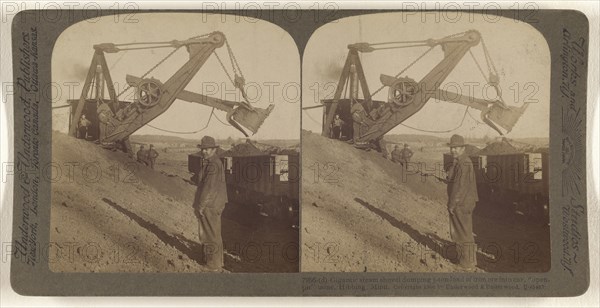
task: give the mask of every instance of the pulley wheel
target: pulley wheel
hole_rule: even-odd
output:
[[[411,104],[416,93],[416,84],[412,82],[404,81],[399,81],[389,86],[389,93],[388,97],[389,101],[399,106],[405,106]]]
[[[137,94],[139,99],[139,103],[144,107],[147,108],[151,107],[155,105],[159,102],[161,95],[161,87],[156,81],[145,79],[140,82],[137,89]]]

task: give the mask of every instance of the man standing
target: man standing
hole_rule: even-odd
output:
[[[89,129],[91,125],[91,121],[90,121],[87,119],[85,114],[82,114],[79,123],[79,138],[87,140],[89,132]]]
[[[341,139],[342,128],[344,123],[344,121],[340,118],[339,114],[336,114],[334,120],[333,118],[332,129],[333,139]]]
[[[358,139],[363,132],[363,126],[367,116],[364,108],[361,103],[355,102],[352,105],[351,109],[351,113],[353,121],[353,137],[352,141],[356,144]]]
[[[203,158],[202,167],[198,177],[197,188],[193,207],[199,222],[199,238],[202,245],[207,266],[213,271],[218,271],[224,266],[223,253],[223,245],[221,233],[221,215],[228,200],[226,186],[224,168],[220,159],[216,153],[218,147],[216,144],[215,139],[209,136],[206,136],[201,139],[201,144],[197,145],[201,150]]]
[[[105,101],[101,101],[97,108],[98,119],[99,119],[100,134],[98,139],[101,144],[103,144],[105,139],[112,130],[113,125],[110,119],[113,117],[113,113],[109,106]]]
[[[408,144],[404,144],[404,148],[402,150],[400,154],[401,158],[401,163],[403,166],[407,166],[411,159],[413,155],[413,151],[410,149]]]
[[[397,163],[401,163],[402,159],[402,152],[399,145],[395,145],[394,149],[391,153],[391,158],[392,162]]]
[[[452,241],[456,244],[458,260],[458,264],[464,271],[474,271],[476,267],[476,246],[473,235],[472,224],[472,214],[478,199],[474,169],[470,158],[465,152],[466,145],[462,136],[458,135],[453,135],[448,144],[451,153],[454,159],[452,167],[448,170],[448,204],[447,204],[450,220],[450,233]]]
[[[147,154],[147,160],[151,168],[154,169],[154,166],[156,158],[159,156],[158,152],[154,149],[154,145],[152,144],[151,143]]]
[[[148,151],[146,149],[145,151],[145,146],[142,144],[136,154],[137,160],[140,164],[141,163],[145,165],[148,165],[147,159],[148,155]]]

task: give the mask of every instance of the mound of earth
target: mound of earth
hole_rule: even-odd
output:
[[[269,154],[263,151],[262,151],[252,143],[248,140],[246,143],[242,143],[234,145],[228,150],[223,153],[222,156],[254,156],[267,154]]]
[[[359,150],[344,142],[327,138],[307,131],[302,131],[302,153],[301,240],[302,264],[301,271],[352,272],[450,272],[459,271],[456,265],[450,261],[453,247],[449,233],[449,221],[446,205],[446,185],[439,179],[445,177],[443,173],[443,154],[448,148],[429,149],[432,153],[416,151],[412,163],[405,169],[385,158],[378,152]],[[545,271],[549,269],[549,234],[546,226],[537,226],[510,218],[480,214],[476,211],[473,219],[475,238],[479,248],[477,256],[480,271],[500,272]],[[509,258],[510,246],[516,243],[536,243],[537,262],[529,263]]]
[[[468,155],[472,155],[477,153],[481,151],[479,148],[473,145],[466,145],[465,148],[465,153]]]
[[[261,151],[268,154],[275,155],[296,155],[299,153],[300,145],[298,144],[284,147],[261,143],[259,142],[253,142],[251,143]]]
[[[50,241],[56,244],[49,268],[55,272],[201,272],[206,270],[198,239],[198,223],[192,208],[196,188],[178,176],[172,176],[160,169],[166,163],[170,169],[186,170],[185,163],[186,155],[180,155],[181,161],[158,158],[157,171],[135,162],[125,153],[106,150],[93,143],[73,138],[58,132],[52,132],[52,161],[61,168],[54,168],[51,201],[51,224]],[[297,243],[298,234],[275,228],[267,222],[248,218],[241,222],[235,218],[236,207],[228,204],[224,214],[222,231],[226,249],[225,270],[236,272],[292,272],[298,270],[298,262],[289,256],[294,253],[284,256],[274,247],[273,258],[266,253],[256,254],[262,250],[267,251],[269,243],[281,243],[279,250],[286,243]]]
[[[505,139],[501,141],[491,143],[488,145],[483,149],[476,154],[480,155],[491,155],[512,154],[519,153],[519,150],[511,144]]]
[[[280,149],[282,148],[278,148],[274,151],[269,152],[272,154],[283,155],[298,155],[299,153],[299,147],[295,148],[286,148]]]
[[[245,143],[235,144],[228,150],[223,153],[222,156],[246,156],[269,155],[297,155],[299,152],[299,145],[287,147],[280,147],[256,142],[248,139]]]

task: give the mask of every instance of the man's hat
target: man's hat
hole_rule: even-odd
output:
[[[466,144],[463,137],[460,135],[455,134],[455,135],[452,136],[450,140],[450,143],[446,144],[450,147],[462,147],[466,145]]]
[[[204,136],[201,140],[201,144],[198,144],[197,147],[202,149],[207,148],[214,148],[218,147],[216,144],[215,139],[209,136]]]
[[[404,145],[404,147],[408,147],[409,146],[406,142]]]
[[[148,145],[151,147],[154,147],[154,145],[152,144]]]

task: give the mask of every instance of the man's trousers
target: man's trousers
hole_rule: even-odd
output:
[[[223,244],[221,232],[221,209],[206,208],[201,211],[199,218],[199,239],[203,249],[206,265],[212,269],[218,269],[224,267]]]
[[[477,250],[473,234],[472,214],[474,206],[465,206],[459,205],[454,209],[453,213],[450,213],[450,233],[452,241],[456,244],[457,252],[456,250],[457,263],[463,267],[468,268],[476,266],[476,250]]]

